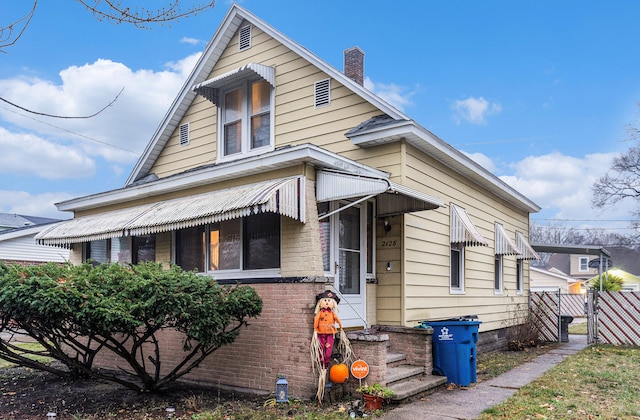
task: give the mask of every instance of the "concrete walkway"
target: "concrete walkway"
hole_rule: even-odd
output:
[[[383,417],[390,420],[418,420],[476,419],[485,410],[503,402],[525,385],[531,382],[556,365],[565,358],[574,354],[587,347],[587,335],[569,335],[569,342],[563,344],[558,348],[538,357],[532,361],[519,366],[501,375],[490,380],[475,384],[465,389],[443,390],[428,396],[421,400],[402,405],[386,413]]]

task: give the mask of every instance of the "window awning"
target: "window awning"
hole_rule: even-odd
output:
[[[520,232],[516,232],[516,243],[518,247],[521,251],[520,256],[519,254],[518,259],[531,260],[540,260],[540,256],[537,253]]]
[[[220,100],[219,89],[223,86],[257,75],[275,87],[275,69],[276,68],[252,62],[236,69],[198,84],[191,88],[196,92],[216,105],[220,105]]]
[[[407,187],[389,181],[383,178],[370,177],[347,173],[319,170],[317,174],[316,187],[316,198],[318,202],[322,202],[346,199],[376,197],[377,216],[382,217],[405,213],[436,209],[445,206],[440,199]]]
[[[126,236],[132,236],[157,233],[175,230],[267,212],[277,213],[305,223],[304,177],[297,176],[252,184],[181,198],[99,214],[81,217],[56,224],[36,236],[37,242],[44,245],[59,245]]]
[[[522,253],[520,249],[508,236],[504,228],[501,224],[497,223],[495,225],[495,255],[519,255]]]
[[[453,244],[463,244],[466,246],[479,246],[477,245],[487,246],[488,242],[484,238],[477,229],[464,209],[451,203],[450,208],[451,213],[450,222],[450,242]]]

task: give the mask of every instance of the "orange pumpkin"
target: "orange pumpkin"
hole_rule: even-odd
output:
[[[342,384],[348,379],[349,375],[349,370],[346,364],[342,363],[333,365],[330,369],[329,374],[330,381],[334,383]]]

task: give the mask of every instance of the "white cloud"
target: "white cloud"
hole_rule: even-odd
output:
[[[496,171],[496,166],[492,160],[492,159],[485,155],[481,153],[470,153],[463,151],[461,152],[484,168],[489,171],[493,173]]]
[[[164,71],[140,70],[134,71],[123,64],[103,59],[80,66],[71,66],[59,72],[60,82],[31,78],[16,78],[0,80],[0,90],[5,98],[25,108],[44,113],[67,116],[84,116],[92,114],[108,104],[124,88],[117,100],[98,116],[85,119],[56,119],[33,115],[22,111],[8,112],[0,108],[2,118],[21,128],[35,132],[46,142],[58,145],[63,141],[68,149],[87,156],[100,156],[107,161],[129,164],[135,161],[150,139],[155,129],[180,89],[201,53],[197,53],[178,61],[167,63]]]
[[[0,203],[4,203],[0,207],[0,212],[6,213],[46,217],[61,219],[68,219],[72,217],[71,213],[62,212],[58,211],[54,204],[66,200],[73,198],[71,195],[64,193],[53,193],[49,192],[40,194],[32,194],[28,192],[22,191],[0,190]]]
[[[502,112],[502,106],[498,103],[490,103],[483,97],[475,98],[471,97],[463,100],[456,100],[452,106],[454,113],[454,119],[459,125],[463,120],[476,125],[482,125],[486,124],[486,117]]]
[[[416,93],[409,90],[409,88],[393,84],[388,84],[376,83],[366,76],[364,82],[364,87],[404,113],[405,108],[412,105],[410,98]]]
[[[82,178],[86,178],[95,174],[95,162],[76,148],[50,142],[32,134],[24,134],[12,133],[0,126],[0,168],[0,173],[19,175],[34,175],[48,180]]]
[[[184,43],[192,45],[196,45],[201,43],[204,41],[194,38],[188,37],[184,37],[179,41],[182,43]]]
[[[512,175],[499,176],[502,180],[543,208],[539,215],[532,215],[532,218],[553,218],[569,220],[629,219],[629,213],[634,203],[621,203],[613,208],[603,209],[593,209],[591,205],[593,183],[609,169],[616,153],[599,153],[586,155],[582,157],[573,157],[556,152],[540,156],[530,156],[511,165]],[[590,225],[604,227],[606,223],[591,223]]]

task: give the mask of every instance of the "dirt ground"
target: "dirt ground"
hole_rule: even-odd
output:
[[[198,418],[197,413],[213,412],[213,416],[199,417],[205,419],[259,419],[266,418],[277,419],[312,412],[318,415],[325,413],[331,418],[342,411],[341,416],[347,417],[343,411],[348,404],[340,403],[332,404],[326,403],[319,407],[311,401],[282,404],[268,404],[269,396],[263,396],[235,394],[214,389],[176,383],[161,394],[138,394],[120,385],[91,379],[83,380],[65,380],[49,373],[20,367],[0,369],[0,419],[47,419],[47,413],[56,413],[56,420],[67,419],[101,419],[105,418],[130,419],[168,419],[167,407],[175,408],[174,418],[190,419]]]

